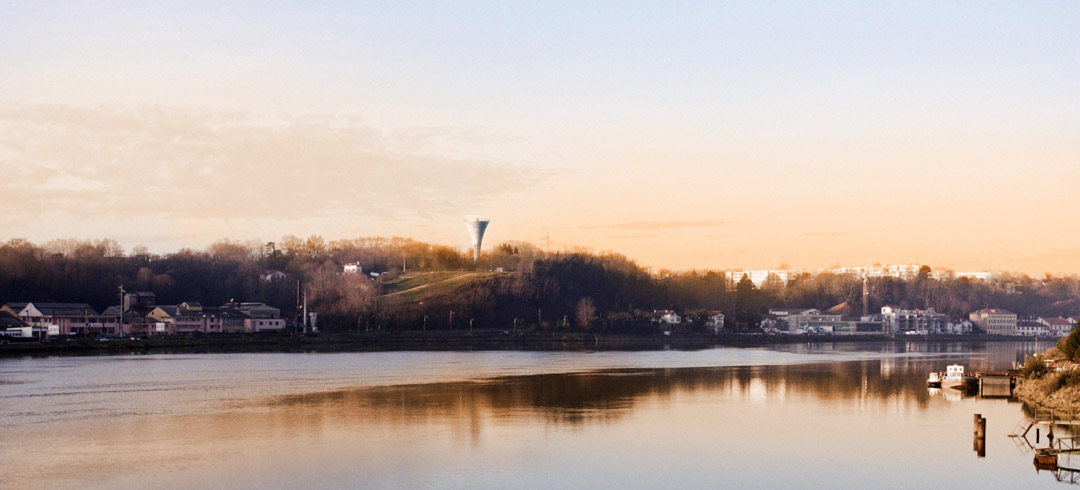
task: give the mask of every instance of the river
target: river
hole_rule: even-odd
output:
[[[1009,435],[1025,417],[1020,403],[925,387],[926,374],[957,362],[972,370],[1001,370],[1050,345],[1046,341],[970,343],[808,343],[759,348],[719,348],[691,351],[592,352],[396,352],[309,354],[190,354],[0,358],[0,488],[606,488],[1036,488],[1061,486],[1062,473],[1034,470],[1031,452]],[[973,414],[988,419],[983,455],[973,449]]]

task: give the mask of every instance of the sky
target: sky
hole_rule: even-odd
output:
[[[918,263],[961,271],[1006,270],[1040,275],[1080,273],[1080,62],[1080,3],[1069,1],[1015,2],[291,2],[0,1],[0,219],[0,239],[114,238],[127,248],[142,244],[158,254],[226,239],[274,241],[286,235],[338,238],[402,236],[466,249],[470,244],[461,216],[475,213],[492,218],[484,244],[518,241],[619,252],[652,269],[814,268],[872,263]]]

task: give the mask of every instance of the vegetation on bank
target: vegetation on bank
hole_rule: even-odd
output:
[[[1025,381],[1016,389],[1016,396],[1029,403],[1049,408],[1080,410],[1080,322],[1067,337],[1060,339],[1055,346],[1043,353],[1028,357],[1020,371]]]
[[[507,329],[516,326],[549,333],[566,332],[633,334],[649,332],[653,309],[671,309],[693,320],[690,334],[700,334],[708,310],[723,310],[728,327],[755,325],[769,307],[817,308],[823,310],[837,306],[844,314],[856,315],[863,310],[862,279],[852,274],[795,274],[786,285],[771,279],[758,289],[748,280],[729,282],[721,271],[652,271],[621,255],[580,250],[547,252],[527,243],[502,243],[484,252],[475,266],[469,252],[402,238],[363,238],[328,242],[316,235],[305,239],[289,236],[277,242],[256,243],[222,240],[201,251],[186,249],[165,255],[151,254],[142,246],[126,252],[114,241],[55,240],[40,246],[19,238],[0,244],[0,302],[29,301],[86,302],[99,310],[118,303],[117,290],[155,292],[159,305],[191,301],[217,306],[231,300],[263,302],[280,309],[287,318],[296,313],[302,287],[323,331]],[[877,312],[883,304],[913,309],[932,308],[956,318],[988,305],[1008,309],[1021,315],[1070,316],[1080,314],[1080,281],[1075,277],[1034,278],[1007,274],[989,281],[950,277],[935,280],[927,267],[912,279],[870,278],[867,310]],[[342,274],[345,263],[359,263],[361,274]]]

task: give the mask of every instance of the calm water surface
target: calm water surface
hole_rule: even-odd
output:
[[[957,361],[973,369],[1004,369],[1048,343],[912,344],[800,344],[758,349],[721,348],[698,351],[609,352],[403,352],[391,353],[176,355],[0,359],[0,488],[661,488],[1037,488],[1062,486],[1053,472],[1035,472],[1031,453],[1007,435],[1025,418],[1020,403],[963,396],[952,390],[927,390],[925,374]],[[978,412],[988,419],[984,458],[973,451],[972,416]]]

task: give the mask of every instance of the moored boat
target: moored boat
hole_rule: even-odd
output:
[[[942,376],[937,372],[931,372],[928,377],[927,382],[928,387],[936,387],[938,388],[942,386]]]
[[[943,377],[941,386],[947,388],[966,389],[977,384],[976,377],[969,375],[965,375],[965,369],[963,365],[955,364],[947,365],[945,376]]]
[[[1048,470],[1053,471],[1057,469],[1058,458],[1057,454],[1052,451],[1048,448],[1040,448],[1035,450],[1034,464],[1037,470]]]

